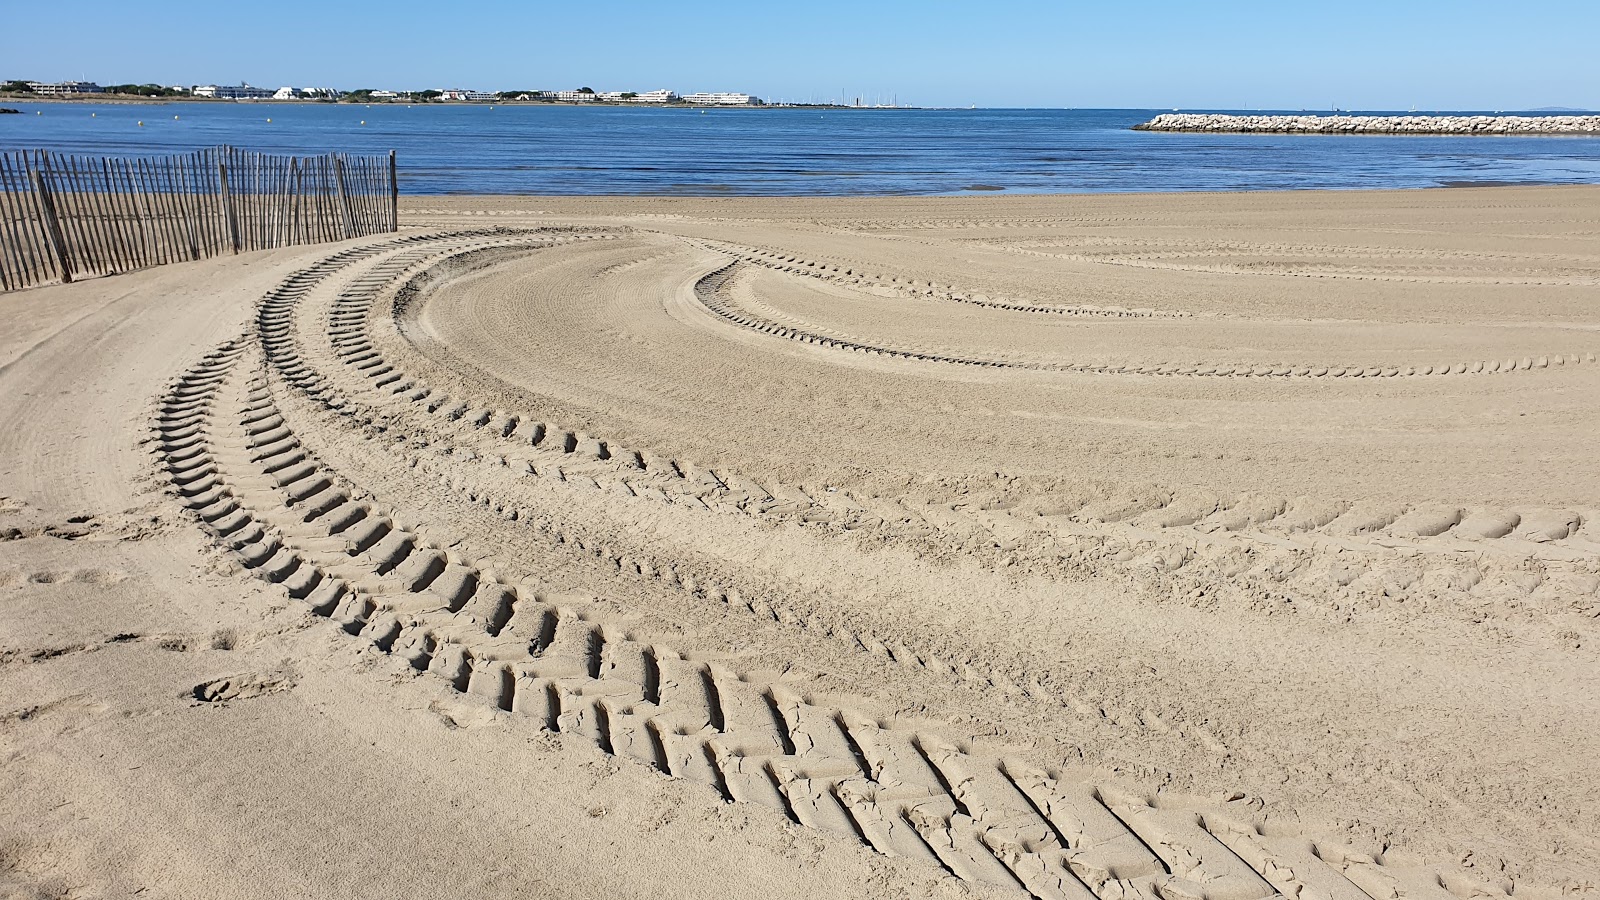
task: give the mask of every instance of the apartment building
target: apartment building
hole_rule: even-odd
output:
[[[94,82],[71,81],[55,83],[27,82],[35,94],[46,96],[59,96],[103,93],[103,88]]]
[[[226,85],[220,86],[215,84],[195,86],[192,91],[193,96],[220,99],[273,99],[276,93],[274,90],[251,86],[245,83],[238,85]]]
[[[699,92],[682,96],[683,101],[693,104],[724,106],[760,105],[761,101],[749,94],[733,92]]]

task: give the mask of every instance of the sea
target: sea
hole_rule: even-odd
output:
[[[0,115],[0,150],[35,149],[108,156],[158,155],[220,145],[278,154],[397,153],[401,190],[407,194],[722,195],[784,196],[922,195],[1415,188],[1478,185],[1600,183],[1600,137],[1233,135],[1135,132],[1131,127],[1169,109],[853,109],[785,108],[707,109],[470,104],[88,103],[6,103],[21,115]]]

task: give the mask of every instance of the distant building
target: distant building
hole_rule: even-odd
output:
[[[286,86],[278,89],[271,97],[275,100],[313,99],[336,99],[340,96],[340,92],[331,88],[319,88],[315,87],[297,88]],[[371,92],[370,96],[375,99],[391,99],[397,97],[395,92],[376,90]]]
[[[245,83],[235,86],[203,85],[195,87],[192,92],[194,96],[221,99],[271,99],[276,95],[273,90],[251,86]]]
[[[103,92],[103,88],[96,83],[76,81],[69,81],[57,83],[28,82],[29,86],[36,94],[48,96],[59,96],[83,94],[97,94]]]
[[[675,92],[668,90],[658,90],[643,93],[623,92],[619,91],[603,92],[593,95],[595,99],[602,101],[617,102],[652,103],[667,103],[677,100],[678,96]]]
[[[448,89],[442,91],[439,99],[447,101],[492,101],[498,99],[498,94],[491,92],[486,92],[461,89]]]
[[[386,100],[399,98],[399,94],[392,91],[379,89],[371,91],[369,95],[372,99]]]
[[[546,96],[564,102],[591,102],[597,99],[597,95],[592,92],[587,92],[575,90],[546,92]]]
[[[700,92],[683,96],[683,101],[694,104],[726,106],[760,105],[761,101],[749,94],[732,92]]]

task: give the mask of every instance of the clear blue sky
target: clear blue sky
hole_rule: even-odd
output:
[[[1600,0],[1516,3],[1348,0],[1338,3],[1135,0],[1090,3],[1002,0],[986,3],[808,1],[804,2],[426,3],[404,0],[383,4],[293,0],[239,4],[148,4],[79,0],[68,7],[26,2],[8,3],[0,38],[0,77],[184,84],[246,81],[262,86],[514,89],[739,90],[779,99],[837,98],[844,92],[931,105],[1084,107],[1494,109],[1558,106],[1600,108],[1600,68],[1593,49],[1600,30]]]

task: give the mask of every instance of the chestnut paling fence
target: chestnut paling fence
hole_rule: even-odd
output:
[[[351,156],[342,154],[302,157],[266,155],[224,146],[178,155],[150,158],[120,158],[65,155],[41,150],[0,152],[0,291],[232,253],[346,239],[398,230],[398,191],[395,156]]]

